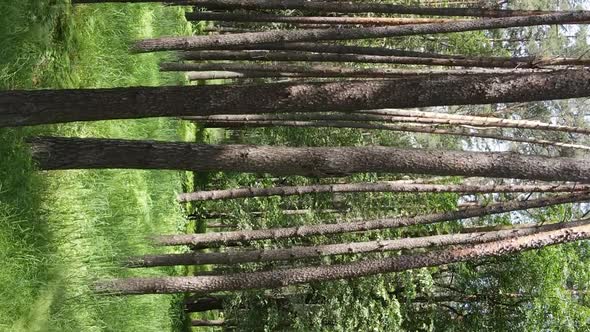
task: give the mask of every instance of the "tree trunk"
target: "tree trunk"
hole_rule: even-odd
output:
[[[471,208],[454,211],[409,217],[389,218],[355,222],[346,222],[331,224],[305,225],[297,227],[254,230],[200,234],[186,234],[159,236],[154,239],[157,244],[169,246],[178,245],[190,245],[197,248],[215,247],[225,245],[234,245],[238,243],[246,243],[251,241],[272,239],[274,240],[295,237],[299,237],[357,232],[428,224],[483,216],[527,209],[574,202],[580,202],[588,199],[590,194],[570,194],[547,198],[543,198],[527,201],[512,201],[493,204],[479,208]]]
[[[338,177],[363,172],[379,172],[514,178],[556,181],[571,181],[590,182],[590,160],[560,157],[526,156],[512,153],[443,151],[438,150],[402,149],[376,146],[356,147],[288,147],[233,145],[209,145],[189,143],[169,143],[149,141],[41,137],[30,140],[34,157],[41,169],[49,170],[64,169],[97,169],[112,168],[135,169],[159,169],[205,171],[229,171],[324,177]]]
[[[560,184],[550,185],[467,185],[461,184],[457,185],[449,184],[424,184],[420,183],[412,184],[408,184],[392,182],[377,182],[375,183],[365,182],[359,183],[335,184],[324,184],[301,186],[283,186],[267,188],[257,188],[253,187],[245,188],[203,191],[179,194],[176,199],[181,202],[216,200],[257,197],[302,195],[312,193],[342,193],[377,192],[409,192],[413,193],[422,192],[445,193],[450,192],[454,192],[466,194],[487,193],[538,192],[559,192],[590,191],[590,185],[582,185],[578,184],[564,185]]]
[[[538,58],[532,57],[520,58],[482,57],[448,58],[412,57],[400,56],[384,56],[357,54],[315,53],[292,51],[269,51],[265,50],[243,51],[221,50],[212,50],[208,51],[190,51],[180,53],[179,59],[193,61],[213,60],[280,61],[290,62],[294,61],[307,62],[338,62],[361,63],[396,64],[415,65],[440,66],[478,67],[483,68],[527,68],[532,69],[544,66],[586,66],[590,64],[590,60],[585,60],[574,58]]]
[[[234,10],[238,9],[257,10],[275,10],[296,9],[314,13],[319,12],[356,13],[376,13],[435,16],[463,16],[486,17],[503,17],[537,15],[556,13],[555,11],[527,10],[509,10],[478,8],[443,8],[408,6],[385,3],[324,1],[277,0],[276,0],[168,0],[164,2],[180,5],[193,5],[197,7],[202,7],[213,10]],[[162,0],[73,0],[72,3],[129,3],[152,2],[162,2]],[[575,11],[564,13],[576,13]]]
[[[203,326],[212,327],[221,326],[225,326],[225,321],[223,320],[192,320],[191,323],[192,326]]]
[[[521,137],[519,136],[507,136],[490,133],[474,131],[473,128],[459,128],[441,129],[435,125],[433,126],[419,124],[422,119],[416,119],[418,123],[401,125],[395,124],[380,124],[356,122],[336,121],[288,121],[282,120],[250,121],[196,121],[203,124],[208,128],[226,128],[271,127],[271,128],[284,126],[289,127],[301,127],[299,128],[314,127],[353,128],[413,132],[433,134],[463,136],[466,137],[475,137],[540,145],[547,146],[553,146],[585,150],[590,150],[590,146],[568,143],[539,139]],[[454,120],[440,120],[442,122],[448,122]],[[589,129],[579,128],[581,130],[586,131]],[[429,119],[426,122],[434,122]],[[440,121],[437,118],[433,121]]]
[[[254,113],[348,111],[389,108],[402,108],[453,105],[518,102],[571,98],[590,96],[590,73],[585,70],[568,70],[559,72],[512,75],[495,75],[451,76],[425,79],[415,78],[386,81],[307,83],[292,83],[240,86],[209,86],[153,87],[76,90],[0,91],[0,127],[96,120],[142,118],[148,117]]]
[[[532,235],[471,246],[466,246],[430,252],[423,254],[407,256],[400,256],[382,259],[364,260],[346,264],[314,266],[271,271],[232,274],[220,276],[192,277],[172,277],[117,279],[99,282],[95,287],[98,292],[120,294],[176,293],[189,291],[206,293],[220,291],[240,290],[258,288],[276,288],[299,284],[360,277],[384,273],[395,272],[419,268],[436,266],[458,262],[481,259],[488,257],[502,256],[527,250],[563,243],[571,242],[590,238],[590,224],[558,230],[545,232]]]
[[[202,297],[193,301],[189,301],[185,302],[185,312],[201,312],[213,310],[223,310],[223,300],[218,297]]]
[[[542,226],[486,232],[441,235],[413,238],[407,238],[366,242],[339,243],[337,244],[293,247],[284,249],[271,249],[239,251],[151,255],[132,257],[127,261],[126,266],[135,268],[146,267],[185,265],[222,264],[232,264],[289,260],[295,260],[309,258],[320,258],[325,256],[393,251],[464,244],[475,244],[496,241],[582,225],[587,224],[589,219],[577,222],[565,223],[556,223]]]
[[[471,31],[490,29],[544,25],[581,23],[590,21],[590,12],[573,12],[571,13],[558,13],[545,15],[523,16],[465,21],[446,23],[438,23],[382,27],[369,27],[350,29],[339,29],[281,30],[264,32],[223,35],[176,37],[166,37],[142,40],[136,43],[131,49],[137,52],[144,52],[174,50],[221,49],[230,46],[267,43],[279,43],[334,40],[365,39],[431,34]],[[334,5],[339,6],[344,3],[337,3]],[[306,1],[301,3],[314,3]]]
[[[315,24],[364,25],[400,25],[415,24],[438,23],[460,21],[455,19],[427,18],[407,18],[375,17],[344,17],[322,16],[286,16],[254,12],[241,13],[239,12],[202,12],[197,11],[186,13],[186,19],[190,21],[219,21],[242,22],[271,22],[297,24]]]

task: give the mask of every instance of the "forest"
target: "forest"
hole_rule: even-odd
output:
[[[0,0],[0,201],[0,331],[172,331],[590,331],[590,128],[586,111],[590,94],[589,1],[579,0]]]

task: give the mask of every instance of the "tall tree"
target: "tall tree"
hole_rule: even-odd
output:
[[[388,37],[420,35],[427,34],[472,31],[488,29],[542,25],[563,24],[572,24],[590,21],[590,12],[575,12],[571,13],[559,13],[543,15],[522,16],[465,21],[414,25],[379,27],[367,27],[351,29],[336,29],[285,30],[210,36],[167,37],[152,39],[148,39],[137,42],[132,49],[137,52],[145,52],[173,50],[220,49],[230,46],[269,43],[279,43],[336,40],[381,38]]]
[[[326,177],[344,176],[362,172],[386,172],[516,178],[554,181],[556,180],[590,182],[590,161],[581,159],[528,156],[509,153],[495,153],[398,149],[389,147],[304,147],[300,148],[286,147],[235,145],[209,145],[186,143],[171,143],[144,141],[47,137],[30,139],[34,157],[42,169],[90,169],[109,168],[168,169],[206,171],[231,171]]]
[[[302,195],[312,193],[348,193],[371,192],[456,192],[467,194],[470,193],[499,193],[522,192],[561,192],[590,191],[590,185],[570,184],[544,184],[540,185],[532,184],[506,185],[478,185],[460,184],[458,185],[448,184],[400,183],[394,182],[371,182],[336,184],[322,184],[302,186],[282,186],[266,188],[258,188],[254,187],[205,191],[201,191],[179,194],[177,198],[179,202],[199,201],[257,197]]]
[[[168,235],[155,238],[156,243],[163,245],[190,245],[195,248],[214,247],[224,245],[233,245],[237,243],[246,243],[258,240],[279,239],[320,235],[336,234],[392,228],[429,224],[461,219],[485,216],[495,214],[567,203],[584,201],[588,199],[589,194],[570,194],[547,198],[543,198],[527,201],[512,201],[497,203],[482,207],[462,209],[457,211],[444,212],[410,217],[389,218],[351,222],[343,222],[332,224],[326,224],[306,225],[295,227],[254,230],[247,230],[217,233]]]
[[[339,243],[335,244],[308,246],[297,246],[289,248],[281,249],[240,250],[221,252],[214,252],[202,253],[198,252],[178,254],[146,255],[130,258],[125,265],[129,267],[146,267],[184,265],[231,264],[285,260],[293,260],[309,258],[320,258],[324,256],[378,252],[383,252],[399,250],[409,250],[421,248],[466,244],[470,245],[501,240],[587,224],[590,220],[583,220],[578,222],[562,223],[557,223],[535,227],[536,226],[495,231],[440,235],[412,238],[408,238],[362,242]]]
[[[12,91],[0,92],[0,127],[79,121],[152,117],[253,113],[344,111],[373,109],[516,102],[572,98],[590,96],[590,73],[584,69],[548,73],[531,73],[516,75],[497,75],[449,76],[425,79],[418,78],[401,80],[383,81],[251,85],[245,86],[203,86],[69,90]]]
[[[315,266],[247,273],[229,274],[216,276],[186,277],[136,278],[110,280],[99,282],[96,286],[97,291],[106,293],[125,294],[176,293],[189,291],[206,293],[219,291],[238,290],[257,288],[274,288],[305,283],[359,277],[391,272],[396,272],[424,267],[435,266],[496,256],[502,256],[527,250],[534,249],[556,244],[582,240],[590,238],[590,224],[563,229],[539,233],[522,237],[469,246],[434,251],[423,254],[393,257],[384,259],[364,260],[346,264]]]

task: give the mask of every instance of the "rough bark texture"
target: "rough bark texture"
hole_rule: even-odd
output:
[[[350,29],[337,29],[282,30],[253,33],[242,33],[227,35],[195,36],[181,37],[166,37],[139,41],[132,47],[135,52],[144,52],[174,50],[220,49],[230,46],[267,43],[277,43],[338,40],[380,38],[402,36],[470,31],[489,29],[543,25],[579,23],[590,21],[590,12],[573,12],[571,13],[558,13],[545,15],[523,16],[442,23],[381,27],[369,27]],[[314,3],[309,1],[302,1],[302,3]],[[338,7],[341,3],[335,3]]]
[[[182,5],[194,5],[198,7],[203,7],[216,10],[228,10],[245,9],[254,10],[287,9],[297,9],[312,12],[364,13],[378,13],[397,14],[443,16],[463,16],[486,17],[507,17],[516,16],[539,15],[551,13],[556,13],[552,11],[530,10],[509,10],[478,8],[454,8],[450,7],[444,8],[409,6],[385,3],[326,1],[279,0],[168,0],[167,3]],[[73,0],[72,3],[129,3],[152,2],[163,2],[160,0]]]
[[[281,228],[198,234],[188,234],[161,236],[155,238],[155,242],[161,245],[190,245],[196,248],[214,247],[224,245],[230,245],[241,242],[245,243],[249,241],[318,235],[334,234],[392,228],[434,223],[482,216],[566,203],[584,201],[589,198],[590,194],[570,194],[553,197],[526,201],[513,201],[494,204],[479,208],[468,208],[460,210],[412,217],[389,218],[355,222],[345,222],[333,224],[304,225],[299,227]]]
[[[397,250],[410,250],[420,248],[465,244],[475,244],[496,241],[548,231],[583,225],[589,222],[587,220],[570,223],[558,223],[535,227],[484,232],[442,235],[433,236],[364,242],[341,243],[328,245],[302,246],[283,249],[271,249],[240,251],[153,255],[134,257],[128,260],[126,266],[131,267],[147,267],[185,265],[221,264],[233,264],[253,262],[263,262],[285,260],[293,260],[309,258],[319,258],[324,256],[392,251]]]
[[[202,12],[197,11],[186,13],[186,19],[190,21],[218,21],[241,22],[272,22],[298,24],[337,24],[348,25],[352,24],[357,25],[400,25],[413,24],[442,23],[456,20],[436,18],[401,18],[379,17],[344,17],[322,16],[287,16],[268,14],[257,12],[239,13],[241,12]]]
[[[239,290],[257,288],[275,288],[304,283],[353,278],[383,273],[395,272],[425,267],[435,266],[464,261],[481,259],[487,257],[502,256],[526,250],[586,239],[590,238],[590,224],[569,228],[471,246],[466,246],[430,252],[423,254],[408,256],[401,256],[382,259],[358,261],[346,264],[315,266],[259,272],[233,274],[218,276],[188,277],[136,278],[110,280],[101,282],[96,285],[96,290],[100,292],[123,294],[172,293],[189,291],[205,293],[219,291]]]
[[[553,59],[529,57],[525,58],[477,57],[449,58],[440,58],[405,56],[389,56],[356,54],[314,53],[296,51],[275,51],[261,50],[243,51],[221,50],[210,50],[208,51],[190,51],[180,53],[180,59],[193,61],[214,60],[276,61],[324,62],[374,63],[391,64],[420,65],[435,66],[496,68],[519,68],[532,69],[544,66],[586,66],[590,64],[590,60],[566,58],[557,58]]]
[[[527,156],[509,153],[438,151],[371,146],[367,147],[315,147],[307,148],[237,145],[206,145],[202,144],[100,139],[60,138],[47,137],[30,139],[34,158],[42,169],[99,169],[104,168],[189,170],[198,171],[230,171],[325,177],[345,176],[361,172],[381,172],[516,178],[555,181],[571,181],[590,182],[590,160],[560,157]]]
[[[361,183],[357,183],[297,186],[286,186],[266,188],[255,188],[255,187],[232,189],[205,191],[201,191],[189,193],[184,193],[177,196],[178,202],[200,201],[257,197],[302,195],[312,193],[347,193],[370,192],[453,192],[469,194],[480,193],[537,192],[559,192],[590,191],[590,185],[564,185],[560,184],[550,185],[472,185],[421,184],[419,183],[409,184],[392,182],[365,182]]]
[[[0,92],[0,127],[67,122],[171,116],[256,113],[342,111],[351,111],[371,109],[423,107],[431,106],[517,102],[571,98],[590,96],[590,72],[583,70],[569,70],[550,73],[535,73],[515,75],[480,75],[452,77],[419,78],[358,82],[305,83],[301,84],[293,83],[240,86],[203,86],[69,90],[9,91]]]
[[[539,139],[521,137],[519,136],[508,136],[490,133],[476,131],[472,128],[458,128],[442,129],[436,125],[432,126],[420,124],[422,119],[415,119],[419,123],[399,124],[381,124],[357,122],[337,121],[287,121],[283,120],[247,121],[201,121],[194,119],[208,128],[235,128],[258,127],[278,127],[282,126],[291,127],[322,127],[345,128],[353,128],[383,130],[413,132],[447,135],[455,135],[469,137],[476,137],[540,145],[561,147],[585,150],[590,150],[590,146]],[[451,120],[439,120],[442,122],[447,122]],[[581,130],[586,131],[589,129],[579,128]],[[430,118],[427,122],[431,123]],[[486,128],[477,128],[484,130]],[[413,120],[411,119],[402,119],[405,120]]]

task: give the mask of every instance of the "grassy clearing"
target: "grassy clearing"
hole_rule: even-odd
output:
[[[0,277],[0,331],[167,331],[180,329],[185,324],[175,296],[115,297],[95,296],[91,289],[92,281],[101,278],[142,275],[180,274],[186,272],[179,269],[126,270],[118,267],[120,259],[130,255],[162,250],[151,248],[144,237],[151,234],[178,232],[186,227],[182,212],[174,200],[175,193],[192,182],[188,174],[168,171],[122,171],[118,170],[88,171],[37,172],[31,163],[24,138],[34,134],[173,140],[194,140],[194,128],[190,125],[166,119],[72,124],[22,129],[0,129],[0,257],[4,264]],[[0,43],[0,89],[100,87],[175,84],[183,81],[179,75],[160,75],[156,66],[161,56],[152,54],[133,56],[127,54],[128,42],[139,38],[190,33],[190,28],[184,20],[183,9],[158,5],[86,5],[73,8],[63,1],[35,0],[20,1],[2,0],[0,4]]]

